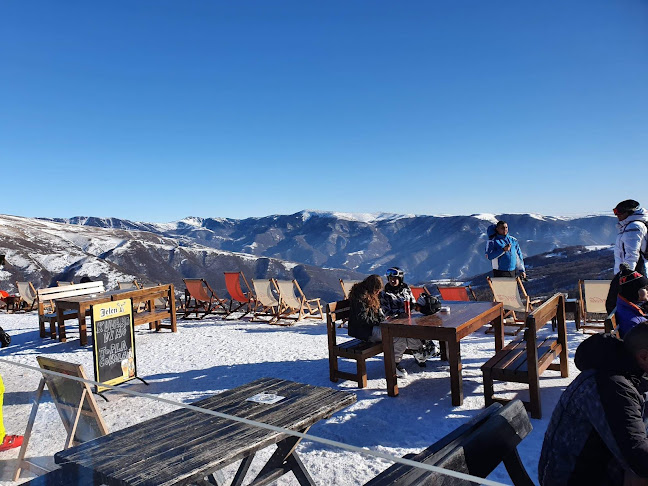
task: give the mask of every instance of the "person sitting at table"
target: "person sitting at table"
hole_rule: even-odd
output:
[[[383,284],[381,277],[374,274],[355,284],[349,293],[350,307],[350,314],[348,322],[348,335],[362,340],[372,342],[382,342],[380,323],[385,320],[386,316],[381,306],[381,295]],[[400,363],[406,349],[417,349],[421,347],[420,340],[400,337],[395,337],[393,341],[394,355],[396,366],[396,376],[402,378],[408,374]]]
[[[419,310],[418,305],[407,283],[404,282],[404,271],[398,267],[392,267],[387,270],[386,275],[388,281],[381,295],[381,306],[387,317],[391,316],[407,314],[405,304],[407,302],[411,311],[413,309]],[[420,367],[425,367],[427,359],[432,356],[436,355],[436,346],[433,341],[417,340],[411,339],[408,348],[415,350],[414,356],[415,360]],[[418,341],[416,345],[412,344],[416,341]]]
[[[349,304],[350,309],[348,331],[350,336],[374,343],[382,342],[382,336],[380,330],[380,323],[385,320],[386,316],[380,304],[381,300],[380,295],[382,291],[383,283],[379,275],[369,275],[368,277],[354,285],[349,293]],[[400,337],[394,337],[394,360],[396,364],[396,376],[400,378],[407,376],[407,372],[400,362],[409,344],[413,344],[416,350],[420,345],[420,340]]]

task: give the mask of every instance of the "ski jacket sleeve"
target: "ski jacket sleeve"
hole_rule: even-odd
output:
[[[490,245],[487,245],[487,256],[489,260],[493,260],[500,257],[505,253],[503,248],[509,243],[503,239],[494,239],[489,241]]]
[[[637,475],[643,478],[648,478],[648,438],[642,416],[643,400],[637,389],[633,387],[629,380],[622,376],[607,376],[598,374],[597,379],[597,386],[605,415],[605,424],[593,422],[593,425],[610,450],[622,464],[629,468]]]
[[[519,243],[515,238],[515,249],[517,258],[516,261],[516,268],[522,272],[525,272],[525,268],[524,264],[523,257],[520,246],[519,247]]]
[[[639,259],[642,243],[646,236],[647,228],[642,222],[633,221],[626,226],[621,237],[621,251],[622,261],[619,263],[625,263],[629,265],[631,269],[635,270]]]

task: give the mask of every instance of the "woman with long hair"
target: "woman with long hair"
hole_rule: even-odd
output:
[[[386,317],[381,307],[381,295],[383,284],[381,277],[374,274],[355,284],[352,288],[349,295],[350,305],[350,314],[348,324],[348,335],[365,341],[376,342],[382,341],[380,324]],[[407,373],[400,363],[401,359],[409,344],[414,349],[421,347],[420,340],[398,337],[393,338],[394,356],[396,364],[396,375],[403,378]]]
[[[382,280],[380,276],[374,274],[355,284],[352,288],[349,294],[350,304],[350,315],[348,325],[348,331],[349,335],[366,341],[377,342],[381,342],[380,323],[384,320],[385,316],[382,310],[379,296],[383,286]]]

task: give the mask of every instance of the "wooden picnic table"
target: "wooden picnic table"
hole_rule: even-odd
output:
[[[182,408],[57,453],[54,461],[70,471],[86,471],[108,485],[160,486],[198,484],[210,484],[204,478],[208,477],[212,484],[219,484],[218,472],[224,467],[242,459],[231,486],[241,485],[256,452],[277,443],[276,450],[251,484],[267,484],[292,470],[301,485],[314,485],[313,481],[295,451],[302,438]],[[274,378],[262,378],[252,382],[193,403],[191,405],[305,433],[312,425],[355,402],[356,394]],[[262,392],[286,397],[275,404],[258,403],[245,400]]]
[[[165,327],[176,333],[175,298],[173,294],[173,286],[169,284],[138,289],[120,289],[92,294],[54,299],[57,316],[57,323],[59,331],[59,341],[66,342],[65,323],[65,312],[71,310],[77,312],[81,346],[87,345],[86,313],[94,305],[108,302],[122,298],[129,298],[141,300],[150,294],[150,299],[164,295],[169,295],[169,311],[156,311],[154,302],[150,302],[151,310],[145,313],[134,313],[133,317],[135,325],[148,322],[155,322],[154,327],[158,330]],[[171,323],[167,325],[162,325],[160,319],[169,317]],[[168,294],[160,290],[170,288]]]
[[[450,312],[439,312],[427,316],[417,313],[409,317],[391,319],[381,323],[381,328],[388,396],[398,396],[393,341],[393,337],[405,337],[440,341],[441,346],[442,358],[449,360],[452,404],[457,407],[463,403],[463,391],[460,340],[476,331],[489,322],[493,325],[495,337],[495,352],[501,350],[504,343],[503,308],[501,303],[491,302],[442,302],[450,308]]]
[[[113,295],[115,295],[126,292],[126,290],[115,290],[94,294],[54,299],[57,315],[57,323],[59,331],[59,340],[66,343],[65,322],[65,311],[73,310],[77,312],[78,318],[80,338],[80,345],[83,346],[87,345],[86,313],[92,305],[110,302]]]

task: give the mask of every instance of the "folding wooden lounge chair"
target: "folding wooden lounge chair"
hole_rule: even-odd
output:
[[[421,294],[425,293],[428,294],[430,293],[426,287],[424,286],[410,286],[410,289],[412,293],[415,300],[418,300]]]
[[[273,283],[279,295],[280,307],[280,315],[285,314],[287,315],[295,313],[299,314],[298,320],[304,318],[323,319],[321,303],[319,298],[311,299],[307,299],[296,280],[281,280],[273,279]],[[294,292],[295,288],[300,296],[296,297]]]
[[[581,324],[576,318],[576,327],[578,330],[583,329],[583,331],[590,330],[597,332],[602,332],[606,330],[604,324],[607,317],[607,311],[605,306],[606,300],[610,286],[611,280],[579,280],[578,284],[579,296],[579,303]]]
[[[118,281],[117,283],[118,289],[123,290],[138,289],[142,288],[135,279],[131,281]]]
[[[33,310],[36,304],[37,300],[37,293],[31,282],[16,282],[17,287],[20,299],[17,308],[22,309],[29,311]]]
[[[221,310],[223,314],[227,315],[228,311],[226,304],[226,300],[220,299],[204,279],[183,279],[186,287],[185,304],[185,313],[183,317],[187,318],[191,313],[195,312],[197,318],[200,310],[205,312],[200,318],[204,318],[207,314],[217,314],[217,310]]]
[[[224,272],[226,287],[231,298],[228,313],[231,314],[238,311],[245,306],[246,308],[245,312],[239,317],[239,319],[250,313],[255,311],[257,305],[257,301],[256,297],[243,273],[244,272]],[[246,291],[241,288],[241,280],[243,281]]]
[[[540,298],[532,301],[526,292],[520,278],[492,277],[487,277],[487,281],[493,294],[493,301],[502,303],[505,311],[504,316],[505,319],[504,326],[514,329],[505,331],[507,335],[517,335],[524,327],[527,315],[532,312],[535,306],[543,302]]]
[[[344,299],[348,299],[351,288],[357,283],[362,281],[360,280],[348,280],[344,281],[343,279],[340,279],[340,283],[343,293]]]
[[[280,312],[281,305],[279,301],[272,292],[273,283],[271,279],[265,280],[260,280],[252,279],[253,288],[256,294],[256,307],[254,311],[254,318],[262,316],[270,317],[270,321],[263,321],[271,324],[276,322],[282,317],[286,318],[286,316],[282,316]]]
[[[470,285],[466,286],[449,286],[437,285],[437,288],[441,296],[441,300],[448,301],[471,301],[470,296],[472,296],[472,300],[477,301],[475,294]]]

